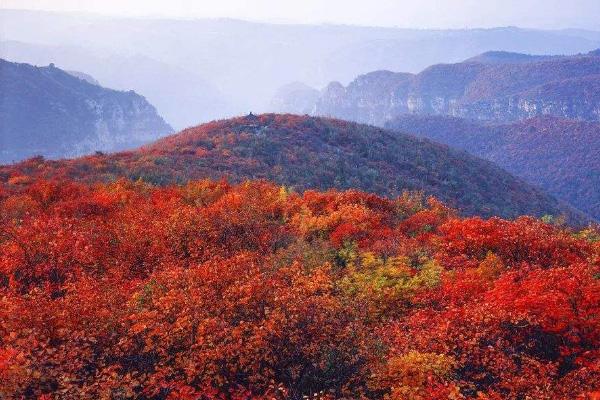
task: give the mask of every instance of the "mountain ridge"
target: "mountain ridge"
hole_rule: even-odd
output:
[[[313,108],[313,114],[334,117],[382,126],[393,117],[404,114],[448,115],[473,119],[509,122],[541,115],[554,115],[560,117],[596,121],[600,120],[600,91],[596,90],[600,77],[600,57],[594,52],[572,56],[561,56],[537,59],[524,62],[478,62],[471,59],[458,63],[432,65],[417,74],[379,70],[360,75],[346,86],[334,81],[326,86]],[[510,57],[514,58],[516,53],[511,53]],[[536,57],[520,54],[525,57]]]
[[[13,63],[0,59],[0,86],[2,90],[0,97],[0,139],[2,143],[0,154],[0,161],[8,162],[38,155],[54,158],[80,155],[97,151],[109,151],[135,147],[168,133],[173,130],[156,112],[155,108],[141,96],[132,91],[116,91],[98,86],[57,68],[52,63],[47,67],[37,67],[23,63]]]
[[[33,12],[4,12],[0,10],[0,24],[4,27],[2,40],[54,45],[61,48],[85,45],[78,54],[37,48],[19,54],[24,58],[13,60],[44,65],[53,62],[62,67],[90,73],[107,87],[123,88],[123,82],[109,80],[112,74],[126,76],[125,85],[136,78],[136,66],[152,63],[152,79],[139,80],[135,86],[125,86],[144,94],[166,119],[178,130],[217,118],[246,113],[250,110],[261,112],[269,111],[270,102],[279,87],[298,80],[312,87],[323,87],[334,79],[346,85],[358,75],[381,69],[416,73],[433,64],[458,62],[490,50],[499,50],[536,54],[577,54],[600,47],[600,37],[593,32],[531,30],[512,27],[481,29],[429,30],[321,25],[286,25],[228,20],[190,20],[107,18],[88,16],[55,14],[51,15]],[[226,110],[217,107],[207,112],[220,92],[226,101]],[[119,58],[136,55],[137,62],[119,69]],[[178,86],[172,90],[155,82],[169,81]],[[94,66],[104,63],[111,67],[106,73]],[[219,92],[204,96],[212,85]],[[195,84],[185,84],[194,78]],[[26,29],[34,25],[36,30]],[[171,103],[179,106],[170,108]],[[178,78],[185,73],[185,79]]]

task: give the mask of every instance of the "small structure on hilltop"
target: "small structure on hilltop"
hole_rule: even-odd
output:
[[[246,116],[246,120],[253,121],[258,121],[259,117],[254,114],[250,111],[250,113]]]

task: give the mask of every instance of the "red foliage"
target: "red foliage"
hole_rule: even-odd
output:
[[[356,191],[295,194],[266,182],[249,182],[233,186],[225,182],[197,181],[182,186],[158,188],[147,184],[124,181],[94,186],[66,182],[39,181],[24,185],[5,185],[0,195],[0,398],[222,399],[349,398],[396,399],[550,399],[595,398],[600,384],[600,247],[596,231],[575,232],[531,218],[504,220],[461,219],[433,198],[426,205],[418,195],[391,200]]]

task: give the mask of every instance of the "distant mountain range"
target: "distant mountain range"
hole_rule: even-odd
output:
[[[600,57],[597,52],[573,56],[534,56],[503,52],[489,52],[457,64],[440,64],[432,66],[417,74],[377,71],[359,76],[347,86],[332,81],[323,91],[313,107],[312,114],[340,118],[382,126],[388,121],[402,114],[445,115],[481,120],[512,121],[543,115],[553,115],[558,117],[594,121],[600,121]],[[280,103],[293,104],[293,99],[282,99]]]
[[[323,88],[331,81],[336,80],[346,85],[358,75],[379,70],[418,72],[433,64],[458,62],[491,50],[497,50],[533,54],[582,54],[600,47],[600,34],[594,31],[574,30],[547,31],[504,27],[491,29],[425,30],[332,25],[291,25],[250,22],[227,19],[191,19],[187,20],[116,18],[102,16],[10,10],[0,10],[0,25],[2,29],[0,56],[8,60],[39,65],[54,63],[61,68],[89,73],[104,86],[120,90],[131,89],[143,94],[173,127],[180,129],[216,118],[271,110],[271,100],[279,88],[291,82],[299,81],[316,88]]]
[[[157,113],[154,107],[141,96],[132,91],[124,92],[107,89],[90,82],[91,76],[72,72],[66,72],[54,66],[39,67],[0,60],[0,162],[6,163],[37,155],[43,155],[50,158],[72,157],[96,151],[114,151],[138,146],[170,133],[172,129]]]
[[[547,55],[534,55],[503,51],[489,51],[470,58],[463,62],[473,62],[489,64],[515,64],[537,62],[541,61],[556,60],[565,56]]]
[[[350,122],[304,116],[268,114],[257,116],[253,115],[205,124],[162,139],[139,150],[107,155],[101,154],[65,161],[45,161],[39,158],[0,168],[0,178],[5,182],[23,182],[21,177],[36,178],[67,178],[87,182],[108,181],[124,177],[159,184],[182,183],[194,179],[211,178],[216,179],[225,178],[237,183],[247,179],[265,179],[285,185],[294,190],[338,188],[343,189],[353,188],[394,197],[406,191],[422,191],[427,195],[433,195],[467,215],[514,217],[525,214],[537,216],[565,214],[572,223],[582,223],[588,220],[585,216],[513,176],[491,163],[427,140]]]
[[[491,161],[529,182],[566,201],[600,220],[600,123],[559,119],[555,117],[539,117],[508,124],[492,125],[453,117],[433,116],[403,115],[385,124],[388,128],[417,135],[450,145]]]

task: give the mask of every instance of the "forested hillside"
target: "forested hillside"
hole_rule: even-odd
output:
[[[140,150],[107,155],[103,154],[63,161],[47,161],[37,158],[12,166],[0,167],[0,180],[18,185],[33,178],[65,178],[88,182],[107,182],[123,177],[159,184],[184,183],[190,180],[206,178],[220,179],[225,178],[233,182],[240,182],[246,179],[264,179],[288,186],[294,190],[339,188],[344,189],[355,188],[392,197],[400,196],[405,190],[422,191],[427,195],[433,195],[459,210],[464,215],[499,216],[511,218],[521,215],[545,216],[550,215],[557,217],[564,214],[570,222],[577,224],[584,223],[589,219],[490,163],[456,150],[421,139],[355,123],[303,116],[267,114],[259,116],[252,115],[201,125],[163,139]]]
[[[245,0],[194,1],[0,0],[0,400],[600,400],[600,29],[600,1],[490,0],[479,1]]]
[[[511,124],[487,125],[473,121],[449,117],[433,116],[416,116],[404,115],[387,123],[388,128],[410,133],[461,149],[493,162],[515,175],[520,177],[595,217],[600,220],[600,123],[566,120],[548,116],[530,119]]]

